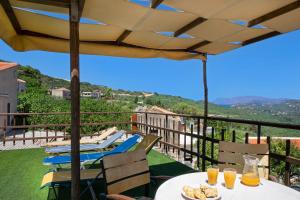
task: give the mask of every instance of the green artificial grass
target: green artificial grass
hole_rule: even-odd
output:
[[[31,199],[39,200],[54,199],[54,194],[52,189],[45,188],[40,191],[40,186],[43,175],[49,170],[49,166],[44,166],[42,163],[43,158],[48,155],[44,153],[44,149],[25,149],[19,150],[4,151],[0,152],[0,197],[4,200],[33,200]],[[149,153],[148,158],[150,169],[152,175],[169,175],[173,176],[183,174],[191,171],[191,168],[179,163],[156,151],[153,150]],[[70,188],[65,187],[63,188],[58,188],[57,191],[59,199],[70,199]],[[103,183],[95,183],[93,186],[97,194],[103,191]],[[157,185],[151,189],[151,196],[153,196],[156,190]],[[88,191],[87,193],[82,199],[90,199]],[[141,192],[135,191],[128,194],[138,194]],[[85,184],[81,187],[84,188]]]

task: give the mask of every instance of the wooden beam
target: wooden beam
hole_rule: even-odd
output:
[[[70,4],[70,0],[18,0],[21,1],[33,3],[46,5],[60,7],[69,8]]]
[[[248,27],[252,27],[263,22],[267,21],[284,14],[294,10],[298,8],[300,8],[300,1],[298,0],[285,6],[275,10],[250,21],[249,20]]]
[[[79,18],[81,18],[83,11],[85,3],[85,0],[79,0]]]
[[[274,31],[254,38],[247,40],[242,43],[242,47],[243,46],[257,42],[271,37],[276,36],[281,34],[280,32]]]
[[[206,45],[212,42],[205,40],[203,41],[202,41],[186,49],[189,50],[194,50],[198,48]]]
[[[194,53],[202,55],[203,53],[197,51],[184,49],[161,49],[149,48],[136,45],[128,44],[121,42],[122,43],[118,43],[115,41],[86,41],[82,40],[79,42],[95,44],[110,45],[127,47],[144,49],[147,50],[157,50],[173,52],[185,52]],[[29,36],[45,38],[50,39],[54,39],[61,40],[69,42],[69,39],[62,38],[46,34],[32,31],[25,30],[21,30],[21,34],[19,35],[25,35]]]
[[[0,2],[4,10],[12,25],[16,33],[19,34],[21,33],[21,27],[13,10],[9,1],[7,0],[1,0]]]
[[[125,30],[118,38],[116,41],[118,45],[119,44],[122,42],[124,41],[122,40],[125,40],[129,35],[132,31],[128,30]]]
[[[164,0],[152,0],[151,2],[151,6],[150,7],[154,9],[158,7]]]
[[[188,24],[179,29],[180,30],[175,31],[174,36],[175,37],[177,37],[182,34],[202,23],[206,21],[207,19],[200,17],[197,18]]]
[[[79,143],[80,137],[80,85],[79,62],[79,43],[80,45],[79,36],[79,23],[80,17],[79,15],[80,11],[79,0],[71,0],[69,11],[70,35],[70,60],[71,82],[71,175],[72,179],[71,184],[71,200],[80,200],[80,141]]]

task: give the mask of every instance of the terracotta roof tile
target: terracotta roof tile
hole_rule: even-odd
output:
[[[18,66],[17,65],[17,63],[12,63],[4,62],[0,62],[0,71],[14,67]]]

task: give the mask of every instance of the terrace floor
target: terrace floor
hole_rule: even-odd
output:
[[[40,191],[40,186],[43,175],[49,170],[49,166],[42,165],[42,160],[47,155],[42,148],[37,149],[26,149],[20,150],[0,151],[0,195],[1,199],[10,200],[18,199],[27,200],[35,199],[36,200],[55,199],[52,189],[45,188]],[[160,153],[154,150],[152,150],[148,155],[148,159],[152,175],[171,175],[173,176],[191,172],[192,169]],[[59,199],[70,199],[70,187],[64,187],[62,188],[57,188]],[[103,183],[99,182],[94,184],[93,186],[97,194],[101,193],[103,190]],[[130,192],[129,195],[140,196],[138,195],[143,195],[141,188]],[[151,195],[152,197],[155,193],[157,186],[152,184],[151,191]],[[90,199],[90,195],[87,191],[83,199]],[[82,188],[86,187],[82,184]]]

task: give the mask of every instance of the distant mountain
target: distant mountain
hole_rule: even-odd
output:
[[[287,100],[288,99],[276,99],[263,97],[257,96],[239,96],[241,97],[225,98],[218,98],[212,102],[218,105],[231,106],[236,105],[255,104],[278,104],[283,102]]]

